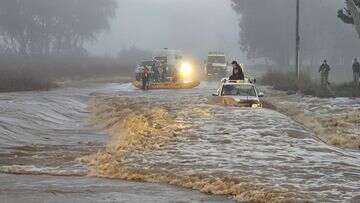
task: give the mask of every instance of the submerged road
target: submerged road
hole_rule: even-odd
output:
[[[240,200],[270,201],[291,200],[307,200],[329,202],[359,201],[360,191],[360,152],[341,149],[327,145],[320,141],[309,131],[283,114],[267,109],[253,109],[222,106],[214,103],[209,96],[217,87],[213,84],[204,84],[195,89],[174,91],[166,90],[143,92],[132,88],[130,84],[85,84],[46,92],[6,93],[0,95],[0,202],[38,202],[42,200],[53,202],[144,202],[224,202],[228,198],[211,196],[162,184],[124,182],[116,179],[112,180],[87,176],[90,170],[87,165],[79,161],[79,158],[101,151],[112,141],[104,132],[100,132],[90,125],[88,105],[91,99],[106,95],[107,99],[121,104],[112,112],[133,111],[146,107],[155,114],[159,112],[169,114],[172,119],[170,124],[180,124],[186,126],[186,131],[157,150],[152,150],[128,155],[126,159],[126,167],[154,174],[160,183],[166,177],[175,174],[179,177],[197,176],[202,191],[206,192],[236,196]],[[186,183],[174,185],[186,187]],[[112,120],[112,114],[107,119]],[[213,188],[205,187],[210,184]]]

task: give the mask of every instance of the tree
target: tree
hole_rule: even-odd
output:
[[[242,51],[248,52],[248,58],[260,58],[262,57],[270,60],[278,64],[284,65],[289,64],[291,49],[291,44],[293,40],[293,30],[291,26],[287,21],[293,18],[287,8],[282,11],[281,6],[285,8],[290,7],[291,3],[290,4],[286,1],[276,0],[269,1],[263,0],[233,0],[233,7],[237,13],[241,16],[239,21],[240,33],[240,43]],[[276,46],[276,52],[274,49]]]
[[[131,67],[135,64],[136,64],[145,59],[151,59],[152,57],[152,53],[149,51],[140,49],[134,46],[131,47],[123,49],[119,52],[117,57],[119,61],[123,62],[122,63],[127,65]]]
[[[345,23],[354,25],[360,39],[360,13],[359,8],[360,10],[360,0],[346,0],[346,8],[338,10],[338,17]]]
[[[232,0],[233,4],[233,9],[239,14],[240,40],[240,46],[242,50],[248,53],[248,57],[257,59],[264,58],[280,67],[289,67],[295,57],[295,15],[296,1],[282,0]],[[301,1],[301,27],[300,31],[301,37],[301,60],[303,64],[317,64],[325,57],[333,63],[340,63],[340,61],[348,61],[348,57],[353,57],[353,53],[359,52],[359,44],[354,43],[354,37],[351,32],[343,31],[349,29],[342,22],[338,21],[336,16],[329,11],[334,10],[336,11],[339,5],[338,0],[327,0],[326,2],[322,1]]]
[[[117,4],[115,0],[63,0],[59,1],[39,0],[2,0],[0,3],[0,30],[3,30],[0,34],[0,44],[6,47],[7,53],[22,55],[38,55],[59,54],[64,55],[85,54],[86,52],[83,46],[85,42],[95,40],[97,35],[103,31],[109,29],[109,22],[110,18],[114,17]]]

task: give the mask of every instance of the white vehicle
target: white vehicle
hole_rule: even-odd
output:
[[[213,79],[220,79],[227,76],[228,72],[228,65],[227,61],[226,56],[223,52],[209,52],[206,62],[205,72],[206,72],[208,78]]]
[[[238,105],[244,107],[251,107],[255,108],[262,107],[262,103],[260,99],[260,98],[264,97],[264,94],[258,90],[258,89],[254,84],[250,83],[247,79],[244,81],[232,81],[227,79],[223,79],[221,83],[221,85],[217,92],[218,93],[213,94],[213,96],[220,97],[224,99],[229,99],[236,103],[236,105]]]

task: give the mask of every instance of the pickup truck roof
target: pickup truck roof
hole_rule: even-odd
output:
[[[230,80],[227,78],[225,78],[221,80],[222,83],[225,84],[223,83],[234,84],[234,83],[241,84],[246,84],[253,85],[253,84],[249,82],[251,81],[247,78],[244,80]]]

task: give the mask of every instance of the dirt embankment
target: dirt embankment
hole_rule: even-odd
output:
[[[273,90],[274,89],[267,89],[266,93],[267,95],[265,101],[267,107],[285,114],[314,132],[315,135],[324,142],[328,144],[343,148],[356,149],[360,149],[360,99],[338,98],[324,99],[299,95],[287,95],[286,92]]]

